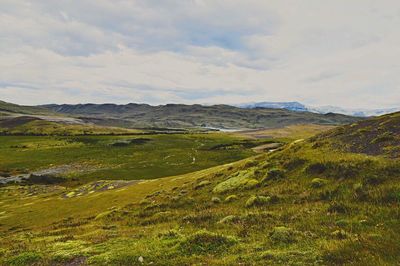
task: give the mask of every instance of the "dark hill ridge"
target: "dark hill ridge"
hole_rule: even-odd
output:
[[[341,127],[322,133],[311,140],[321,143],[329,142],[335,147],[347,151],[372,155],[384,155],[396,158],[400,158],[400,112],[395,113],[360,121],[354,124]]]
[[[157,106],[153,106],[146,104],[136,104],[133,103],[125,105],[109,104],[45,105],[43,107],[58,113],[71,115],[79,118],[85,121],[103,125],[121,126],[135,128],[158,127],[188,128],[201,127],[205,127],[227,129],[247,129],[280,127],[288,125],[310,123],[328,125],[339,125],[351,123],[360,120],[360,118],[337,114],[319,114],[307,112],[296,112],[283,109],[270,109],[264,108],[246,109],[225,105],[216,105],[208,106],[198,105],[170,104]]]

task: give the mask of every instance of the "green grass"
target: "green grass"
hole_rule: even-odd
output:
[[[0,122],[0,135],[18,135],[51,136],[66,136],[89,135],[122,135],[143,133],[143,130],[129,129],[120,128],[114,127],[105,127],[87,124],[68,124],[59,122],[55,122],[44,120],[33,120],[20,125],[9,128],[4,126],[2,128]],[[17,121],[22,118],[18,118],[9,119],[9,121]],[[4,123],[3,124],[7,125],[7,120],[0,121]]]
[[[3,211],[0,215],[1,231],[0,250],[4,255],[4,261],[34,259],[45,265],[56,263],[70,263],[80,260],[91,265],[139,265],[141,256],[144,263],[152,263],[156,265],[183,265],[201,263],[208,265],[230,265],[234,264],[257,265],[263,264],[280,265],[394,265],[400,258],[399,218],[400,190],[398,182],[398,161],[378,157],[340,152],[325,148],[314,149],[310,143],[304,142],[291,145],[279,152],[258,155],[253,158],[180,176],[151,180],[130,185],[115,190],[99,191],[78,197],[66,198],[62,196],[69,191],[62,188],[35,194],[19,187],[5,187],[0,192],[0,207]],[[238,172],[247,172],[262,184],[252,188],[236,189],[233,197],[232,191],[213,193],[213,189],[231,178]],[[285,174],[277,178],[267,178],[278,169]],[[314,186],[316,178],[325,180],[323,186]],[[310,171],[311,165],[319,165],[319,171]],[[215,201],[216,197],[223,199],[230,197],[235,199]]]
[[[119,187],[111,181],[99,183],[94,182],[77,188],[67,188],[55,185],[11,186],[0,188],[0,264],[28,265],[34,263],[41,265],[87,264],[92,265],[363,265],[397,265],[400,260],[400,183],[400,160],[387,157],[353,153],[334,148],[330,145],[318,145],[319,139],[290,143],[274,152],[260,154],[238,161],[181,175],[129,183]],[[158,153],[169,147],[171,155],[197,147],[198,153],[211,153],[235,155],[245,151],[243,141],[218,134],[183,135],[160,135],[148,136],[153,140],[140,145],[141,149],[150,144],[148,154],[154,154],[159,162]],[[134,149],[125,137],[97,137],[93,136],[64,144],[82,151],[103,147],[103,154],[109,150]],[[41,142],[39,149],[52,150],[63,138],[38,138]],[[7,148],[24,142],[8,140]],[[154,152],[156,143],[164,148]],[[34,140],[25,137],[26,144]],[[167,145],[180,146],[176,150]],[[248,186],[250,179],[256,185]],[[85,190],[94,192],[78,194]],[[182,156],[175,163],[185,160]],[[75,153],[76,160],[82,155]]]
[[[10,136],[0,136],[0,171],[6,173],[27,173],[37,170],[64,166],[68,167],[66,172],[61,175],[83,183],[94,180],[107,179],[129,180],[148,179],[181,174],[195,171],[222,164],[240,160],[255,153],[249,148],[263,142],[254,140],[246,141],[239,138],[216,133],[214,134],[192,134],[128,136],[70,136],[66,137]]]

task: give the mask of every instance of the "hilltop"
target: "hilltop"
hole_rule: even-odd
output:
[[[46,105],[42,107],[61,114],[71,115],[85,121],[97,124],[119,126],[133,128],[163,127],[176,128],[196,128],[201,127],[221,129],[249,129],[282,127],[295,124],[307,124],[338,125],[355,122],[360,120],[360,118],[331,113],[327,114],[318,114],[307,112],[298,112],[282,109],[268,109],[264,108],[244,109],[227,105],[214,105],[210,106],[194,105],[171,104],[156,106],[152,106],[145,104],[129,104],[125,105],[107,104],[87,104],[69,105],[66,104],[62,105]]]

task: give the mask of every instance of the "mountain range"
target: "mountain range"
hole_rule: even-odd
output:
[[[268,108],[285,109],[293,111],[302,112],[310,112],[323,114],[332,113],[342,114],[347,115],[361,117],[379,116],[382,115],[395,112],[400,111],[400,107],[394,108],[371,109],[365,108],[345,108],[333,106],[322,106],[318,107],[308,106],[298,102],[255,102],[251,103],[240,104],[236,106],[247,109],[264,108]]]
[[[105,126],[115,126],[131,128],[147,128],[151,127],[162,128],[204,128],[228,130],[231,129],[246,129],[273,128],[286,126],[296,124],[307,124],[336,125],[350,123],[360,120],[360,118],[333,113],[323,114],[308,112],[300,112],[286,109],[266,108],[242,108],[226,105],[217,105],[207,106],[195,104],[196,105],[172,104],[153,106],[146,104],[136,104],[132,103],[127,105],[107,104],[82,104],[72,105],[68,104],[58,105],[45,105],[41,107],[56,113],[75,117],[83,121]]]

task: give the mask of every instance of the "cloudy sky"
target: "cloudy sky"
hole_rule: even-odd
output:
[[[0,0],[0,99],[22,104],[104,102],[126,103],[131,102],[145,102],[153,104],[174,103],[239,103],[255,101],[298,101],[312,105],[335,105],[345,107],[394,107],[400,105],[400,0],[337,0],[333,1],[307,0],[85,0]]]

